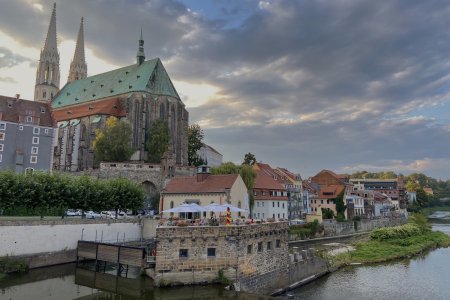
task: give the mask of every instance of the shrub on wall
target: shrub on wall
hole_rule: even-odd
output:
[[[62,214],[68,208],[99,211],[102,210],[119,209],[123,210],[127,209],[136,210],[141,208],[143,204],[145,196],[145,192],[141,186],[126,179],[101,180],[86,176],[74,177],[63,175],[36,172],[32,174],[19,174],[8,171],[4,171],[0,173],[0,210],[3,214],[14,215],[34,215],[38,214],[42,216],[49,213],[53,215]]]

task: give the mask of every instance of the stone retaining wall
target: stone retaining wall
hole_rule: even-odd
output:
[[[403,224],[407,222],[406,218],[399,217],[397,218],[386,218],[366,220],[357,221],[337,222],[333,220],[324,220],[323,224],[324,228],[324,236],[335,236],[352,234],[360,232],[370,231],[376,228],[383,227],[390,227],[399,225]]]

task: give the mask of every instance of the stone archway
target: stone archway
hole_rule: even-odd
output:
[[[156,186],[152,181],[147,180],[141,183],[145,191],[146,195],[146,200],[144,206],[146,210],[156,209],[157,211],[159,204],[159,199],[156,201],[152,201],[153,199],[159,192]]]

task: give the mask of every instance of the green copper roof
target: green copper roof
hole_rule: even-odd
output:
[[[82,103],[123,94],[130,94],[133,92],[147,92],[151,94],[171,96],[180,99],[168,75],[159,58],[155,58],[144,62],[140,65],[135,64],[111,71],[71,82],[65,85],[52,101],[52,108],[58,108]]]

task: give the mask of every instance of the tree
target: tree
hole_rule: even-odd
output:
[[[130,125],[124,121],[120,121],[114,117],[109,117],[106,121],[106,125],[104,129],[96,129],[96,137],[93,143],[94,152],[97,162],[104,161],[115,161],[120,162],[129,160],[134,151],[131,146],[132,130]]]
[[[426,206],[428,204],[429,198],[425,191],[421,188],[416,190],[416,199],[419,206],[422,207]]]
[[[334,199],[336,206],[336,212],[337,212],[336,216],[338,221],[343,220],[345,220],[345,211],[347,207],[344,202],[344,191],[343,191]]]
[[[254,165],[257,161],[256,160],[255,155],[249,152],[250,153],[245,154],[244,160],[242,164],[246,165],[250,165],[250,166]]]
[[[190,165],[197,166],[204,165],[205,161],[198,155],[198,151],[200,150],[203,145],[203,141],[204,135],[203,131],[198,124],[193,124],[189,126],[188,131],[188,164]]]
[[[420,184],[417,182],[410,180],[406,183],[406,187],[405,185],[407,191],[416,191],[416,190],[421,188]]]
[[[147,160],[152,163],[160,163],[162,158],[164,154],[167,150],[169,145],[169,130],[167,122],[163,120],[157,120],[153,122],[151,127],[148,133],[148,138],[146,146],[148,152],[148,156]]]
[[[320,208],[322,209],[322,213],[323,219],[333,219],[334,217],[334,211],[329,208]]]

